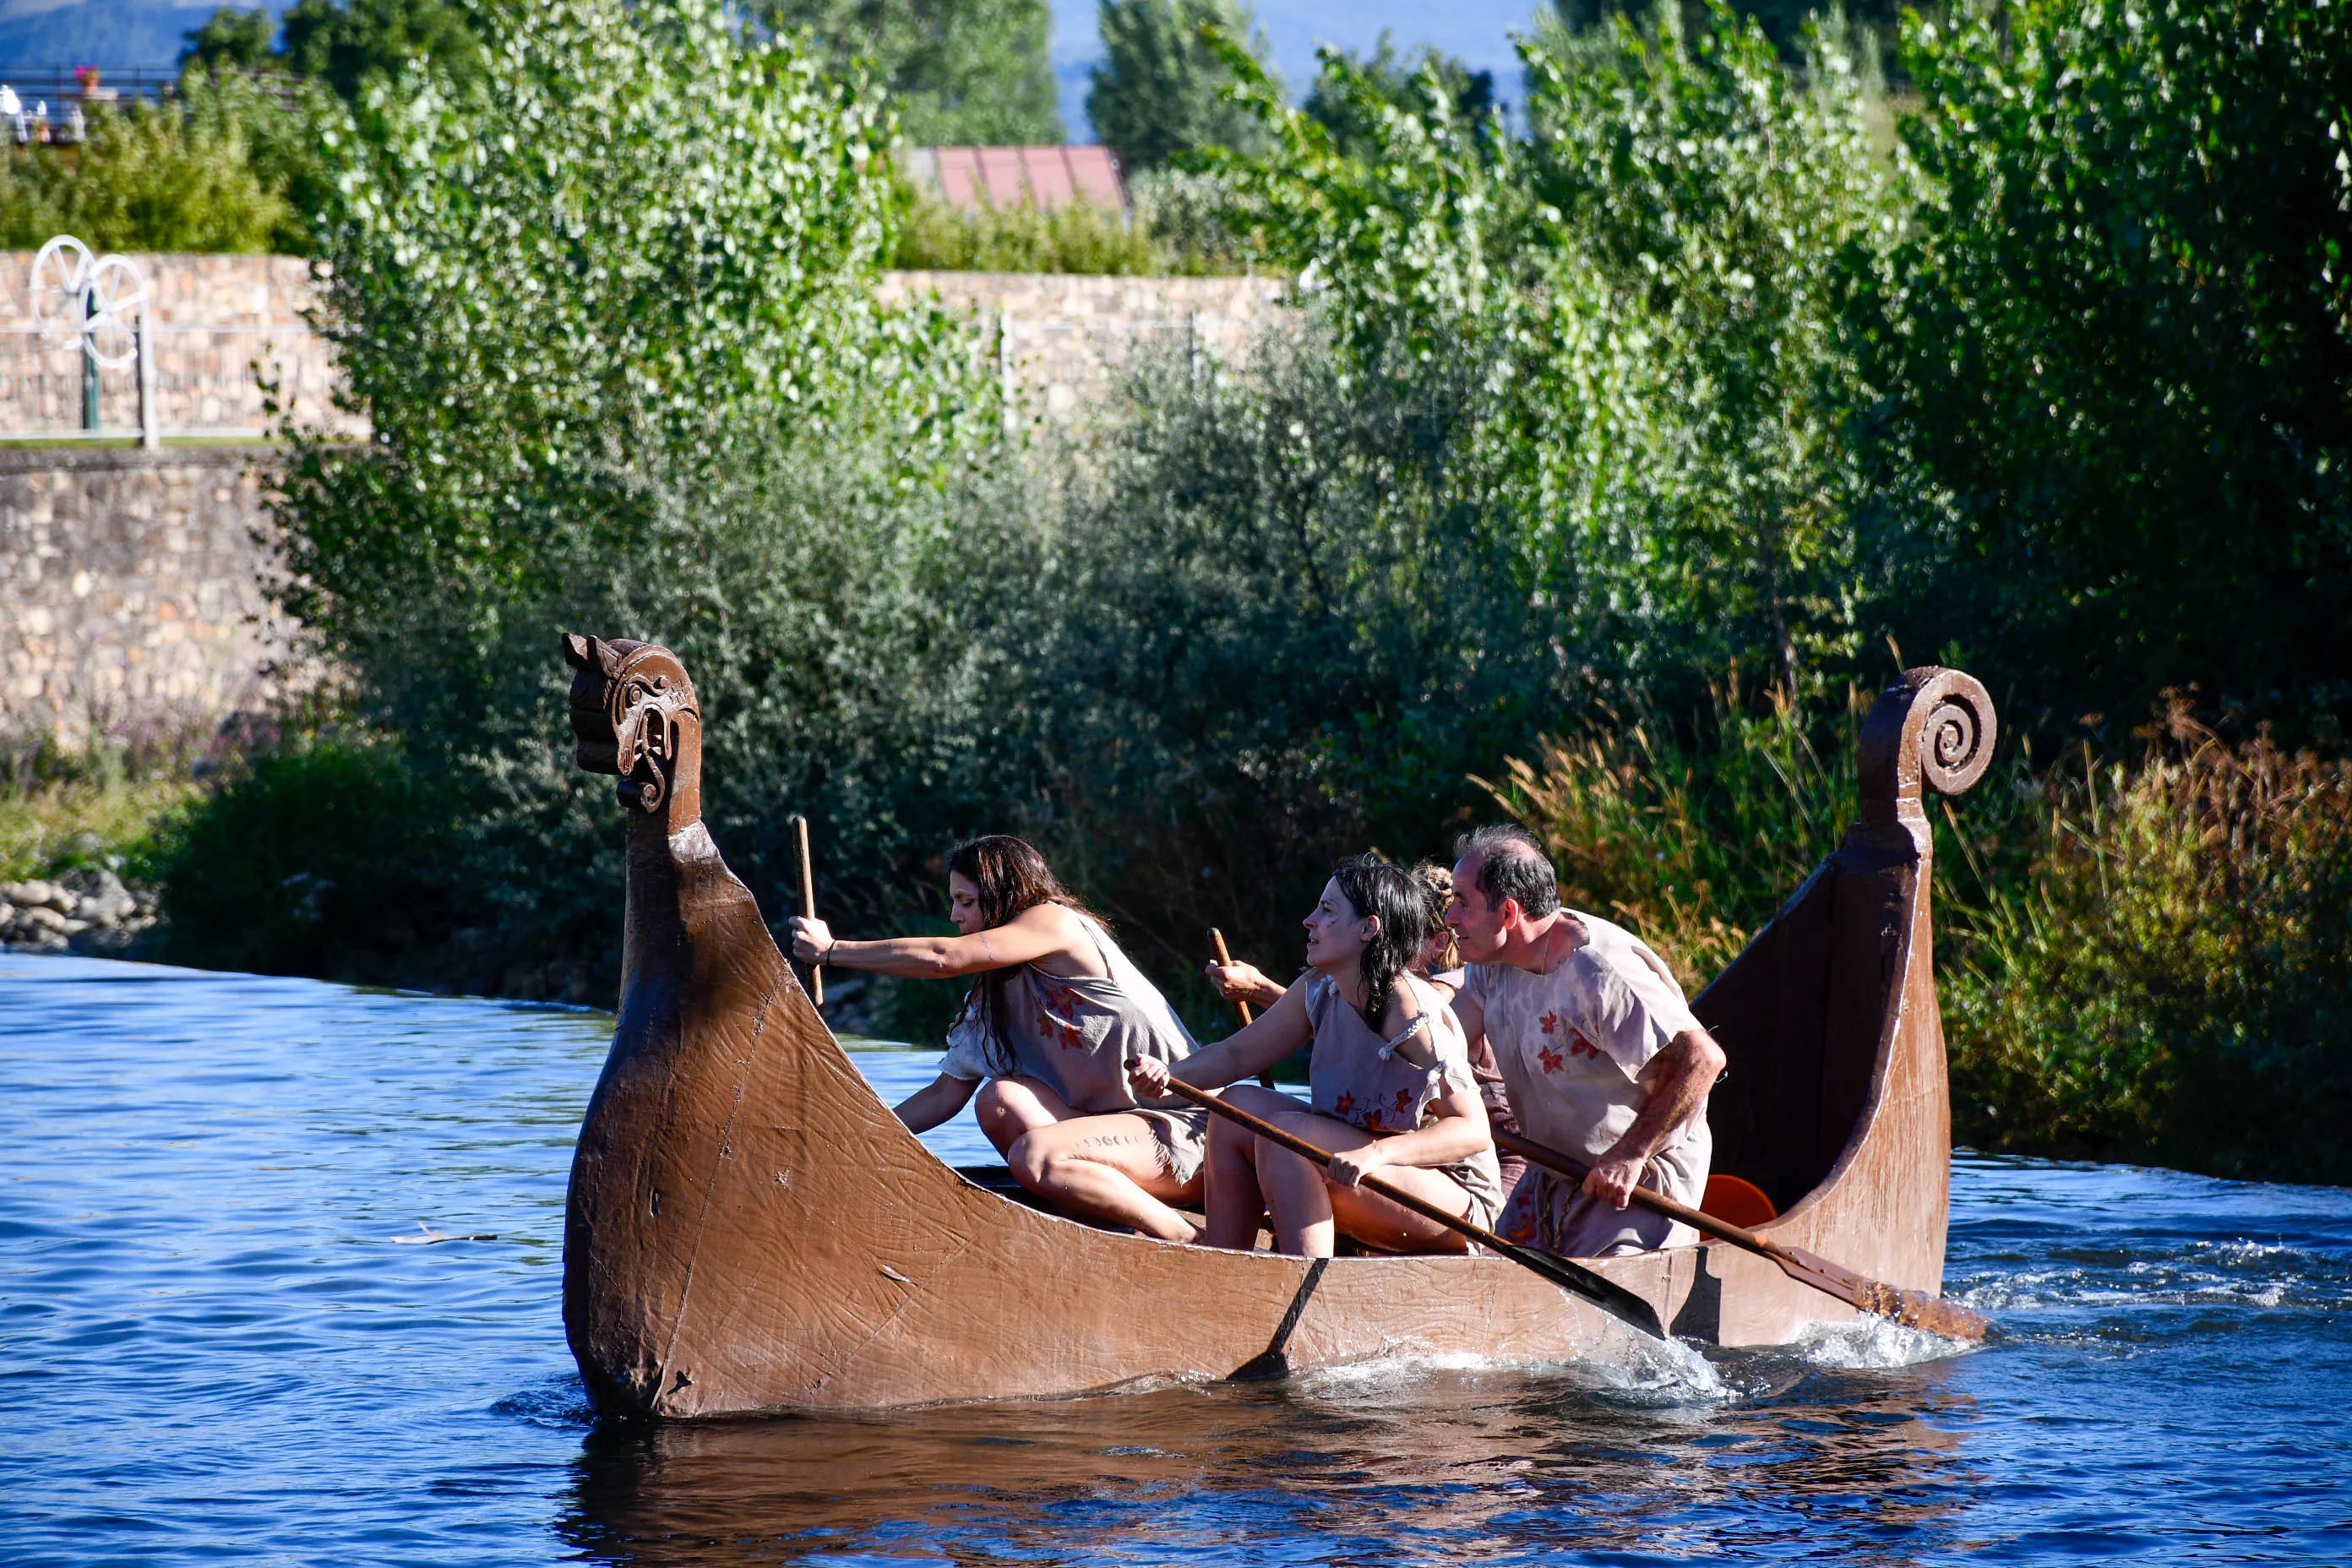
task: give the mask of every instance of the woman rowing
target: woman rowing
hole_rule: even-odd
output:
[[[1424,946],[1433,926],[1426,892],[1408,872],[1369,855],[1341,864],[1307,920],[1308,975],[1282,994],[1262,1017],[1219,1044],[1175,1063],[1139,1058],[1129,1067],[1138,1094],[1158,1094],[1171,1076],[1205,1089],[1236,1083],[1312,1041],[1310,1106],[1273,1091],[1240,1084],[1225,1091],[1228,1101],[1335,1152],[1322,1168],[1221,1119],[1210,1129],[1206,1243],[1252,1249],[1262,1215],[1270,1217],[1277,1250],[1316,1258],[1332,1256],[1339,1233],[1393,1253],[1461,1251],[1457,1235],[1361,1188],[1361,1177],[1373,1171],[1420,1197],[1483,1226],[1490,1223],[1501,1196],[1496,1158],[1463,1036],[1445,998],[1407,967]]]
[[[1196,1206],[1202,1188],[1207,1113],[1186,1107],[1139,1106],[1121,1065],[1125,1059],[1182,1060],[1198,1047],[1165,999],[1113,942],[1103,923],[1061,888],[1040,852],[1018,837],[989,835],[960,847],[948,859],[950,915],[960,935],[842,942],[821,921],[796,917],[792,923],[793,955],[802,962],[917,978],[975,976],[936,1079],[894,1108],[902,1122],[919,1134],[950,1119],[977,1096],[976,1120],[1022,1185],[1061,1208],[1171,1241],[1195,1240],[1196,1226],[1172,1205]]]

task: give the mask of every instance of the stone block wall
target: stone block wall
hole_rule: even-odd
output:
[[[0,449],[0,735],[47,732],[69,742],[197,733],[279,694],[273,667],[287,657],[289,629],[271,621],[262,579],[271,568],[262,500],[268,449],[169,447],[154,452],[66,447]],[[1239,358],[1255,335],[1289,321],[1282,281],[1260,279],[1153,279],[924,272],[887,275],[884,299],[929,296],[968,318],[1029,417],[1069,424],[1099,408],[1117,373],[1153,344]],[[333,366],[325,342],[300,316],[316,296],[309,262],[271,257],[141,256],[155,297],[164,428],[258,429],[264,416],[250,362],[272,363],[305,414],[324,420]],[[0,431],[73,430],[81,425],[79,353],[50,350],[27,333],[0,331]],[[0,254],[0,329],[22,324],[29,253]],[[128,370],[101,373],[105,423],[136,428],[135,385]]]
[[[356,429],[358,423],[332,409],[333,369],[328,344],[305,318],[318,293],[310,261],[282,257],[151,254],[134,257],[145,275],[153,303],[158,418],[165,433],[255,433],[267,421],[258,375],[271,376],[307,420],[333,428]],[[83,428],[86,365],[79,347],[50,344],[30,330],[28,281],[33,252],[0,252],[0,433],[70,432]],[[114,431],[136,431],[139,415],[135,371],[99,367],[100,426]]]
[[[1245,355],[1254,338],[1291,321],[1286,281],[1263,278],[1160,278],[922,271],[887,273],[880,296],[886,300],[928,296],[966,319],[985,337],[1008,390],[1029,416],[1066,424],[1104,405],[1103,395],[1118,374],[1145,353],[1197,347],[1229,362]]]
[[[142,742],[208,733],[229,712],[265,706],[281,692],[274,667],[288,658],[287,628],[273,618],[262,583],[273,567],[263,505],[267,449],[58,450],[0,450],[0,735],[51,734],[71,745],[108,740]]]

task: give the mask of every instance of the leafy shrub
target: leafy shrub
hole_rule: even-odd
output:
[[[900,268],[1111,275],[1157,275],[1171,269],[1142,224],[1129,224],[1119,213],[1088,204],[1074,204],[1047,212],[1030,205],[962,213],[928,192],[912,195],[892,258],[892,265]]]
[[[2222,5],[2029,0],[1918,26],[1905,51],[1921,103],[1902,130],[1928,188],[1871,305],[1853,317],[1873,384],[1884,391],[1884,471],[1931,479],[1948,500],[1902,520],[1891,608],[1906,646],[1967,647],[1979,674],[2022,689],[2064,721],[2086,710],[2141,712],[2163,687],[2191,682],[2242,707],[2325,733],[2352,700],[2352,641],[2343,637],[2343,605],[2352,590],[2352,276],[2346,264],[2352,26],[2324,0],[2249,0]]]
[[[891,265],[900,268],[1149,276],[1207,276],[1247,272],[1255,254],[1245,233],[1240,232],[1238,198],[1227,183],[1213,174],[1163,169],[1147,172],[1130,182],[1131,213],[1125,217],[1091,205],[1073,205],[1048,213],[1030,206],[961,212],[929,193],[908,191],[904,221],[898,232]]]
[[[1536,761],[1509,758],[1501,778],[1487,786],[1499,806],[1538,835],[1561,875],[1563,900],[1643,933],[1694,994],[1725,967],[1842,840],[1858,802],[1856,740],[1873,694],[1849,689],[1840,712],[1809,715],[1782,689],[1767,691],[1759,712],[1741,700],[1734,678],[1698,741],[1684,741],[1657,717],[1545,741]]]
[[[318,197],[308,113],[272,90],[232,72],[216,76],[191,72],[184,94],[155,104],[92,107],[87,142],[71,146],[36,145],[0,151],[0,245],[29,249],[59,233],[71,233],[100,250],[302,253],[310,248],[305,202]]]
[[[257,756],[240,767],[232,784],[165,818],[138,868],[164,882],[169,920],[153,939],[156,955],[167,961],[351,979],[421,978],[398,963],[436,932],[465,921],[444,868],[452,849],[450,822],[434,789],[390,745],[329,742]]]
[[[1117,422],[1070,476],[1055,525],[992,546],[992,575],[974,578],[974,614],[999,656],[996,697],[1030,815],[1065,871],[1171,972],[1192,971],[1209,923],[1275,964],[1297,951],[1297,921],[1340,852],[1375,842],[1400,855],[1432,847],[1477,797],[1465,774],[1528,738],[1552,714],[1565,682],[1548,629],[1552,613],[1517,592],[1514,520],[1499,504],[1475,437],[1494,401],[1479,366],[1448,355],[1405,375],[1349,377],[1321,329],[1272,338],[1247,365],[1155,358],[1130,382]]]
[[[1848,413],[1864,392],[1840,328],[1847,279],[1881,264],[1905,192],[1870,146],[1871,81],[1834,32],[1814,32],[1806,71],[1784,70],[1763,36],[1717,5],[1696,34],[1664,7],[1646,32],[1621,19],[1579,40],[1572,58],[1525,43],[1531,138],[1515,144],[1457,115],[1442,75],[1425,67],[1416,109],[1327,54],[1318,100],[1348,108],[1353,153],[1258,81],[1252,90],[1276,139],[1274,153],[1223,165],[1263,214],[1259,226],[1275,261],[1301,268],[1351,349],[1394,369],[1444,353],[1486,366],[1496,391],[1493,425],[1480,432],[1517,514],[1524,588],[1561,608],[1568,658],[1626,693],[1696,707],[1709,670],[1768,668],[1800,692],[1857,655],[1865,621],[1859,543],[1868,514],[1902,502],[1901,489],[1875,483],[1847,438]]]
[[[2352,1170],[2352,764],[2281,750],[2266,735],[2232,747],[2173,701],[2152,728],[2137,769],[2116,763],[2055,770],[2046,782],[2046,817],[2030,874],[1958,922],[1957,971],[1946,986],[1958,1135],[1982,1147],[2164,1163],[2244,1177],[2343,1182]]]

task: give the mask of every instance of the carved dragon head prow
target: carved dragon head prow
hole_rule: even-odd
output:
[[[576,741],[575,761],[582,769],[620,776],[616,793],[621,803],[647,815],[662,814],[667,832],[676,833],[699,821],[700,721],[697,696],[679,659],[663,646],[625,639],[604,640],[572,632],[562,638],[563,658],[576,672],[570,692],[570,715]]]

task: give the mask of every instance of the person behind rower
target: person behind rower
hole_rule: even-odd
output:
[[[1371,1172],[1456,1215],[1486,1225],[1501,1199],[1495,1153],[1459,1027],[1444,996],[1406,967],[1425,945],[1433,922],[1425,890],[1403,870],[1371,855],[1342,863],[1307,919],[1308,976],[1279,995],[1263,1016],[1227,1039],[1178,1063],[1139,1060],[1129,1068],[1138,1093],[1159,1093],[1171,1075],[1203,1089],[1219,1088],[1264,1069],[1311,1039],[1311,1110],[1290,1096],[1246,1085],[1226,1089],[1226,1100],[1334,1153],[1323,1167],[1222,1119],[1211,1124],[1206,1243],[1244,1250],[1253,1248],[1262,1215],[1269,1215],[1278,1251],[1328,1258],[1340,1232],[1390,1252],[1463,1251],[1456,1234],[1360,1188],[1361,1178]]]
[[[1517,1185],[1500,1227],[1503,1236],[1567,1256],[1591,1257],[1696,1244],[1696,1233],[1646,1210],[1627,1207],[1636,1184],[1696,1207],[1702,1201],[1712,1152],[1705,1102],[1726,1061],[1721,1049],[1693,1016],[1669,970],[1647,946],[1618,925],[1560,907],[1555,870],[1532,835],[1517,826],[1490,826],[1467,835],[1457,845],[1454,898],[1445,915],[1471,967],[1454,1005],[1471,1040],[1485,1037],[1503,1075],[1512,1110],[1525,1135],[1590,1163],[1592,1170],[1581,1184],[1531,1168]]]
[[[1122,1066],[1128,1058],[1182,1060],[1197,1045],[1166,1000],[1113,942],[1104,925],[1061,888],[1040,852],[1018,837],[989,835],[961,846],[948,859],[950,915],[960,935],[849,942],[835,939],[821,920],[793,920],[793,952],[802,962],[911,977],[975,976],[935,1080],[894,1108],[901,1121],[919,1133],[949,1120],[977,1096],[976,1120],[1023,1186],[1064,1209],[1168,1240],[1192,1241],[1197,1228],[1174,1206],[1195,1207],[1202,1189],[1207,1112],[1188,1106],[1139,1106]]]

